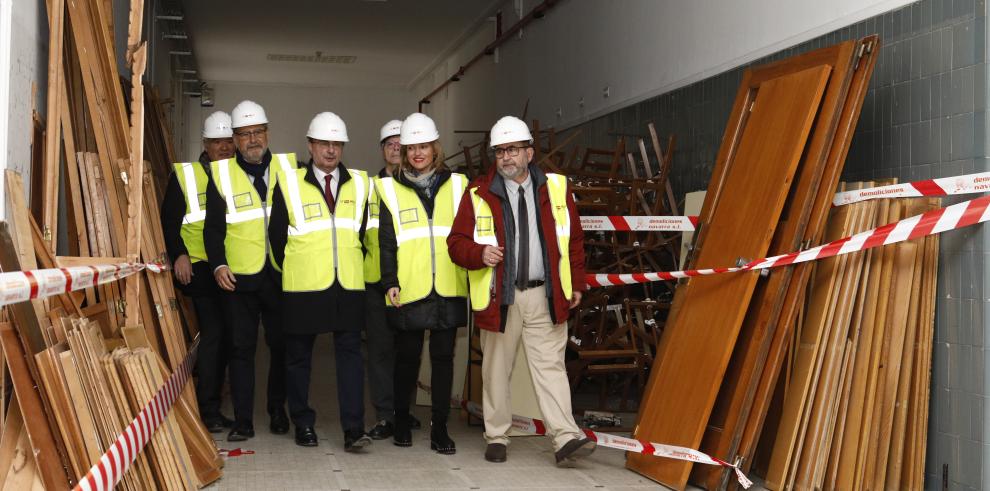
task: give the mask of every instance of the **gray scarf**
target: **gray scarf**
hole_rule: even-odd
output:
[[[436,168],[427,171],[419,172],[414,169],[403,169],[403,178],[409,183],[423,191],[429,197],[432,193],[433,185],[438,177],[434,169]]]

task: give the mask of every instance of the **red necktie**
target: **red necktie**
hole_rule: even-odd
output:
[[[325,193],[325,198],[331,214],[333,214],[335,209],[335,202],[332,191],[332,175],[327,175],[324,177],[325,181],[325,185],[324,189]]]

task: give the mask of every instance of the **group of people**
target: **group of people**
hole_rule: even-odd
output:
[[[384,164],[376,175],[344,166],[343,155],[349,139],[345,122],[331,111],[315,115],[306,134],[310,160],[299,163],[293,153],[272,153],[268,147],[269,122],[262,106],[245,100],[228,113],[215,112],[203,123],[203,151],[197,162],[175,163],[161,209],[167,250],[179,288],[193,300],[200,330],[196,391],[203,424],[214,434],[229,430],[228,441],[242,441],[254,437],[255,362],[259,324],[269,350],[267,405],[271,433],[286,434],[293,424],[298,446],[317,446],[316,415],[309,403],[313,345],[319,334],[333,333],[338,405],[346,452],[359,452],[374,441],[391,438],[396,446],[412,447],[412,432],[422,425],[410,412],[426,330],[429,334],[431,402],[430,447],[441,454],[454,454],[457,446],[448,433],[456,334],[470,313],[481,330],[485,460],[506,462],[511,424],[510,377],[520,342],[526,354],[538,403],[554,446],[556,465],[569,466],[596,447],[574,423],[564,358],[569,310],[577,306],[585,289],[583,235],[565,176],[545,173],[533,163],[533,139],[525,122],[509,115],[498,120],[490,132],[496,165],[473,182],[447,168],[435,121],[419,112],[383,125],[379,142]],[[364,394],[366,363],[368,384],[377,424],[365,431]],[[233,420],[221,415],[221,390],[229,368]],[[362,331],[367,342],[367,360],[362,351]]]

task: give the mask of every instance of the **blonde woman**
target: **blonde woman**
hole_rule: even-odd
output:
[[[401,163],[395,176],[376,180],[376,188],[383,204],[380,208],[380,241],[382,285],[386,293],[386,316],[395,336],[396,359],[394,381],[395,445],[405,447],[412,446],[410,407],[411,394],[418,374],[425,331],[430,330],[429,345],[432,393],[431,448],[442,454],[455,454],[456,447],[447,430],[453,374],[453,353],[457,328],[466,324],[467,275],[465,270],[452,262],[447,252],[446,241],[459,203],[467,184],[467,178],[446,168],[436,126],[432,119],[422,113],[413,113],[403,122],[400,133]]]

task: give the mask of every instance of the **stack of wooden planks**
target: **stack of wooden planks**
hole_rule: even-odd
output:
[[[18,174],[6,173],[6,193],[13,220],[0,225],[0,270],[5,271],[163,260],[165,247],[157,207],[174,157],[169,126],[156,90],[143,84],[146,46],[141,40],[145,14],[143,0],[131,0],[125,59],[131,73],[123,85],[114,46],[111,3],[104,0],[47,0],[50,27],[46,118],[37,122],[33,150],[32,208],[24,198],[24,183]],[[74,485],[98,460],[172,372],[181,364],[196,333],[195,322],[184,321],[169,274],[140,273],[124,280],[77,292],[16,304],[0,309],[0,342],[13,391],[0,391],[3,397],[13,396],[0,439],[0,486],[64,488]],[[196,489],[220,478],[223,462],[211,437],[201,423],[192,384],[187,384],[169,415],[121,482],[123,489]],[[58,219],[61,208],[66,211],[61,232]],[[146,166],[145,146],[151,154]]]
[[[814,265],[813,279],[784,374],[785,383],[778,382],[779,402],[771,406],[764,435],[757,449],[756,470],[765,477],[768,489],[921,489],[923,479],[939,236],[933,236],[820,261]],[[828,222],[827,240],[836,239],[941,207],[938,199],[920,198],[869,201],[834,209]],[[851,183],[850,189],[862,188],[863,183]]]
[[[879,49],[879,38],[871,35],[745,71],[706,195],[692,257],[685,267],[693,269],[732,266],[822,242],[831,198],[837,185]],[[634,435],[639,439],[695,448],[732,463],[740,456],[744,469],[748,469],[790,340],[810,276],[810,264],[774,269],[765,279],[757,272],[691,278],[678,286],[640,409]],[[693,469],[691,463],[630,454],[626,466],[675,489],[684,489],[689,479],[712,490],[724,486],[728,475],[715,467]]]

